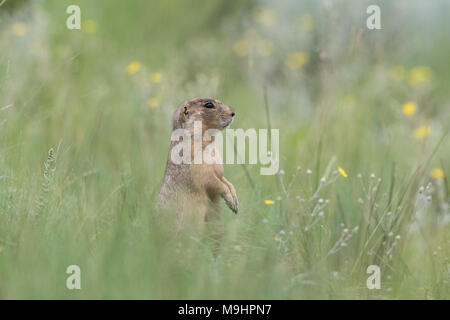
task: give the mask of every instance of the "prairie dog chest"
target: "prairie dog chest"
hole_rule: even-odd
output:
[[[222,164],[202,164],[200,165],[191,165],[191,172],[194,179],[193,179],[195,187],[199,188],[203,188],[212,180],[217,179],[215,178],[221,179],[224,174],[224,169]]]

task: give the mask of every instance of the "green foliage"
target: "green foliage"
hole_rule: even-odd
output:
[[[336,3],[328,1],[78,1],[82,11],[82,30],[68,30],[65,23],[68,0],[20,1],[22,5],[0,9],[0,298],[94,298],[203,299],[414,298],[448,299],[450,290],[449,183],[450,140],[445,135],[450,120],[448,90],[449,74],[450,30],[444,26],[449,4],[435,2],[425,5],[420,0],[390,4],[380,1],[383,30],[368,31],[365,26],[367,2]],[[226,234],[219,256],[214,256],[209,238],[185,231],[176,237],[170,215],[156,225],[154,205],[164,171],[170,136],[172,114],[180,102],[198,96],[213,96],[237,109],[233,128],[268,128],[280,128],[280,175],[259,176],[259,166],[227,165],[226,176],[237,188],[241,212],[236,217],[224,206]],[[65,286],[67,266],[74,264],[81,266],[82,290],[69,291]],[[368,290],[366,268],[373,263],[381,267],[382,290]],[[407,101],[415,102],[416,110],[408,115],[402,108]],[[265,110],[264,87],[267,91],[269,114]]]

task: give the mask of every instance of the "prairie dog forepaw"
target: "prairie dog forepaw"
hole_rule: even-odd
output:
[[[229,193],[227,193],[227,197],[224,197],[225,200],[229,208],[236,214],[237,214],[238,210],[238,200],[237,196],[236,191],[232,183],[228,181],[225,177],[222,177],[222,180],[224,183],[228,188]],[[227,199],[228,197],[228,201]]]
[[[224,198],[224,199],[228,207],[236,214],[238,213],[238,198],[233,195],[225,197]]]

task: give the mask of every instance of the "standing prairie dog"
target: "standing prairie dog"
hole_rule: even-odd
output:
[[[175,164],[172,158],[172,150],[179,141],[172,141],[169,152],[163,183],[158,198],[158,209],[171,208],[176,210],[178,227],[186,220],[191,220],[198,226],[202,228],[205,221],[217,222],[222,227],[222,217],[220,205],[220,198],[224,198],[226,205],[236,214],[238,210],[238,200],[234,186],[225,178],[222,162],[210,164],[204,162],[197,164],[192,161],[188,163]],[[201,121],[201,137],[207,129],[224,130],[232,121],[235,113],[233,108],[217,100],[209,98],[197,98],[182,103],[175,112],[173,119],[173,130],[184,129],[191,137],[191,161],[194,157],[194,122]],[[212,142],[201,140],[202,152]],[[216,156],[221,156],[216,152]]]

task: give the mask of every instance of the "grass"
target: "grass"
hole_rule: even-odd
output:
[[[382,30],[370,31],[365,28],[367,2],[344,2],[331,6],[325,1],[238,1],[163,1],[80,1],[84,30],[68,30],[65,25],[67,1],[6,1],[0,9],[0,298],[39,298],[234,299],[448,299],[450,290],[449,183],[450,146],[446,132],[450,118],[448,88],[449,29],[443,26],[448,6],[444,1],[425,5],[420,1],[379,2],[382,12]],[[173,238],[171,217],[158,226],[153,222],[154,204],[162,178],[169,145],[171,117],[178,103],[195,96],[213,96],[236,108],[237,115],[232,128],[280,128],[280,175],[259,176],[259,166],[227,165],[226,176],[236,186],[241,212],[236,217],[223,205],[227,233],[220,255],[214,260],[208,238],[187,232],[184,239]],[[81,266],[81,290],[66,289],[66,268],[73,264]],[[368,290],[366,285],[368,265],[378,265],[381,270],[381,290]],[[404,115],[402,105],[413,100],[417,109]]]

